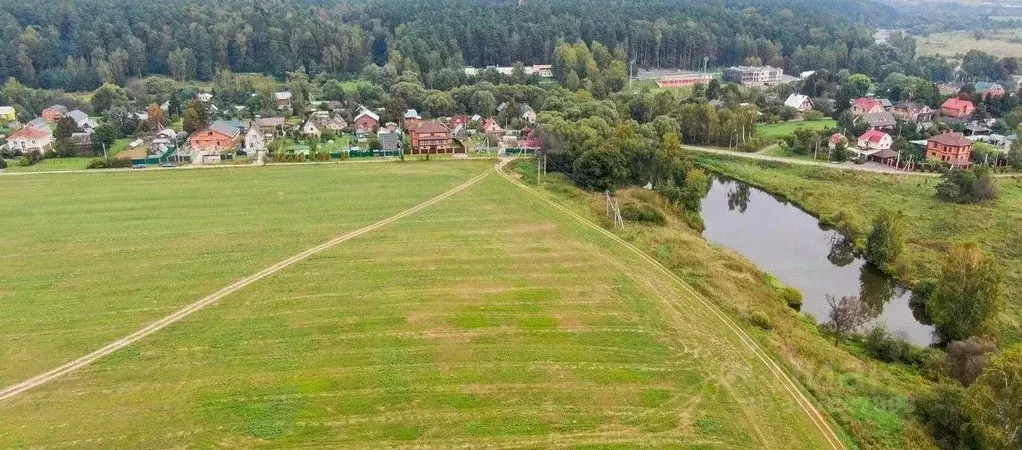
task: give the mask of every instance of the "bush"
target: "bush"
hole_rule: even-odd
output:
[[[949,383],[941,383],[936,386],[931,393],[919,397],[915,402],[916,412],[922,423],[926,425],[933,437],[942,448],[980,448],[978,434],[965,408],[967,400],[965,391],[962,387]]]
[[[17,162],[18,166],[23,167],[27,167],[31,166],[35,164],[35,159],[28,156],[23,156],[19,158]]]
[[[803,296],[801,292],[794,288],[790,287],[785,287],[781,292],[781,297],[789,307],[799,312],[803,304]]]
[[[98,158],[90,160],[85,169],[97,169],[120,168],[126,168],[131,166],[131,161],[128,159],[121,159],[110,157],[106,158]]]
[[[889,363],[900,362],[911,363],[905,359],[911,360],[913,351],[912,346],[904,340],[898,337],[892,336],[883,325],[876,327],[867,334],[865,341],[865,346],[869,353],[876,358]]]
[[[7,164],[6,160],[1,157],[0,158],[0,169],[4,169],[7,168]]]
[[[750,317],[750,322],[755,326],[768,331],[772,329],[772,323],[768,315],[761,311],[757,311],[752,313]]]
[[[623,219],[630,221],[658,225],[666,225],[666,217],[661,211],[650,205],[641,203],[631,202],[621,206],[621,214]]]
[[[807,112],[805,117],[807,121],[817,121],[821,120],[825,117],[823,112],[815,110]]]

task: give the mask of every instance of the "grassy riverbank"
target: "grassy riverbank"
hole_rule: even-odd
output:
[[[741,323],[774,359],[782,362],[786,370],[795,376],[861,448],[933,448],[933,443],[914,417],[912,398],[929,389],[929,383],[914,370],[902,365],[882,363],[868,357],[858,344],[848,343],[837,346],[819,331],[811,319],[790,309],[779,296],[781,287],[774,278],[762,272],[738,253],[713,245],[686,224],[681,212],[668,205],[657,195],[642,189],[631,189],[618,192],[621,205],[635,203],[644,204],[664,213],[667,223],[661,226],[628,222],[625,229],[615,232],[667,266],[703,295]],[[609,229],[611,223],[605,217],[602,196],[585,192],[575,187],[558,174],[550,173],[540,185],[547,195]],[[535,185],[535,165],[523,160],[518,169],[523,181]],[[770,331],[752,325],[752,315],[763,312],[769,319]]]
[[[713,171],[754,185],[784,197],[817,216],[823,221],[850,230],[861,242],[874,216],[882,209],[902,211],[908,221],[908,244],[902,261],[894,267],[895,275],[909,282],[937,276],[948,249],[952,243],[974,242],[995,256],[1004,272],[1006,308],[1001,318],[1001,338],[1009,342],[1016,341],[1021,337],[1020,320],[1022,316],[1022,179],[999,179],[1000,197],[998,201],[975,205],[957,205],[938,200],[933,193],[939,179],[835,170],[823,167],[798,166],[769,162],[755,162],[721,156],[699,155],[699,164]]]

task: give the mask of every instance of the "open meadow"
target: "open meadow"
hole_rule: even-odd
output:
[[[74,373],[0,403],[0,446],[301,446],[592,446],[828,448],[822,431],[743,337],[695,294],[611,238],[492,173],[480,181],[416,213],[327,250],[230,295],[162,331]],[[82,354],[244,276],[306,248],[417,205],[490,168],[492,161],[473,162],[350,164],[138,173],[54,175],[0,178],[0,190],[11,213],[1,218],[3,271],[0,298],[0,380],[5,386]]]
[[[820,131],[838,126],[836,120],[827,119],[811,121],[801,120],[782,122],[774,124],[760,124],[756,126],[757,135],[767,139],[780,139],[791,135],[799,128],[804,128],[816,131]]]
[[[954,57],[963,55],[971,50],[980,50],[1001,57],[1022,57],[1022,29],[999,29],[995,30],[985,30],[979,40],[971,31],[956,31],[930,34],[929,36],[917,36],[917,54],[921,56],[932,55],[947,57]]]
[[[914,281],[938,276],[947,251],[953,243],[974,242],[996,257],[1003,272],[1006,307],[1002,319],[1001,337],[1012,343],[1022,338],[1022,178],[998,178],[999,200],[981,204],[967,205],[952,204],[935,198],[935,186],[940,182],[938,178],[890,175],[839,170],[822,167],[789,165],[780,163],[753,162],[720,156],[700,155],[699,163],[712,171],[758,186],[787,198],[828,223],[841,222],[842,226],[852,229],[859,238],[864,237],[877,213],[884,209],[903,212],[907,221],[907,244],[902,262],[894,268],[901,278]]]

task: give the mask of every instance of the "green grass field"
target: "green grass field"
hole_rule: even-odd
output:
[[[30,166],[18,166],[18,160],[7,160],[8,167],[4,171],[13,173],[18,172],[40,172],[53,171],[76,170],[84,170],[90,160],[95,159],[88,157],[69,157],[67,158],[48,158]]]
[[[837,123],[834,119],[825,119],[816,121],[795,121],[783,122],[775,124],[765,124],[757,125],[756,130],[759,136],[770,139],[779,139],[793,134],[796,129],[801,128],[805,128],[818,131],[830,128],[836,127]]]
[[[763,364],[695,297],[612,240],[494,175],[412,216],[328,250],[238,292],[143,341],[64,378],[0,405],[0,446],[316,446],[334,447],[429,446],[823,448],[823,436]],[[0,178],[0,193],[13,213],[0,218],[0,255],[7,269],[0,274],[0,379],[4,386],[73,358],[288,255],[415,205],[487,169],[493,161],[445,163],[359,164]],[[76,191],[76,201],[67,202],[60,193]]]
[[[1022,338],[1022,224],[1022,179],[997,179],[1001,198],[995,202],[976,205],[957,205],[938,200],[935,195],[936,178],[912,177],[843,171],[820,167],[794,166],[772,163],[754,163],[730,158],[700,155],[699,162],[716,172],[748,182],[784,196],[825,220],[833,220],[839,212],[845,214],[847,224],[853,227],[860,237],[864,237],[874,216],[883,208],[903,212],[908,220],[908,242],[903,259],[895,268],[901,278],[915,280],[938,275],[948,248],[952,243],[975,242],[998,258],[1005,275],[1004,290],[1007,307],[1003,317],[1002,337],[1011,342]]]

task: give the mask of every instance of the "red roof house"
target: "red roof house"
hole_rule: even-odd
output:
[[[858,147],[869,150],[883,150],[890,149],[893,143],[893,140],[890,135],[878,130],[872,129],[867,131],[858,138]]]
[[[942,104],[941,109],[941,114],[945,116],[959,118],[968,118],[974,113],[976,108],[971,101],[955,98],[951,98]]]
[[[966,166],[971,165],[971,153],[973,149],[973,142],[965,137],[962,133],[948,132],[931,137],[928,141],[927,150],[927,158],[934,158],[951,164],[957,166]]]
[[[491,118],[486,118],[482,126],[484,132],[488,134],[502,134],[504,131],[497,121]]]
[[[879,113],[885,111],[883,104],[880,101],[873,98],[862,97],[854,100],[851,105],[851,110],[854,115],[857,115],[871,113]]]

